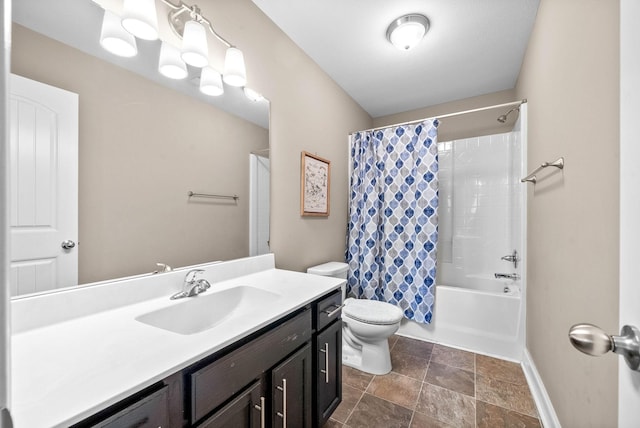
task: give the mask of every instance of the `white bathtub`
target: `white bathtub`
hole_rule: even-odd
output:
[[[508,293],[504,291],[505,281],[486,278],[477,278],[473,283],[473,289],[439,284],[436,288],[434,316],[431,324],[425,325],[404,319],[397,334],[431,341],[484,354],[517,361],[521,361],[524,344],[524,330],[520,290],[519,284],[510,284]]]

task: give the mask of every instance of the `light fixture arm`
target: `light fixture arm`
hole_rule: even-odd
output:
[[[171,27],[178,37],[182,38],[185,22],[192,19],[206,26],[212,34],[222,43],[229,48],[234,46],[214,30],[210,21],[201,15],[200,10],[197,5],[189,6],[182,2],[175,4],[168,0],[160,0],[172,10],[169,13],[169,22]],[[185,20],[185,13],[186,13],[189,18]]]

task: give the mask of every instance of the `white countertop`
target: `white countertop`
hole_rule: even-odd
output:
[[[256,309],[252,316],[226,321],[200,333],[189,335],[182,335],[144,324],[135,320],[137,316],[166,306],[183,303],[184,299],[171,301],[167,295],[40,327],[15,334],[12,340],[12,384],[11,411],[16,428],[58,427],[75,423],[172,374],[277,320],[334,289],[339,288],[343,280],[269,268],[263,271],[215,283],[206,294],[241,285],[256,287],[280,294],[281,298],[267,306],[256,303]]]

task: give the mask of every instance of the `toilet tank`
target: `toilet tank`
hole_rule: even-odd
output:
[[[332,277],[343,279],[347,279],[348,264],[339,262],[330,262],[311,267],[307,269],[307,273],[316,275]],[[346,297],[346,280],[341,287],[342,297],[343,302]]]
[[[333,277],[338,278],[345,279],[347,278],[348,264],[339,262],[329,262],[323,264],[311,267],[307,269],[307,273],[316,275]]]

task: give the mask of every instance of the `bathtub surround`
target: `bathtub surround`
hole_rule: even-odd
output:
[[[351,136],[351,171],[347,252],[348,274],[348,293],[360,298],[383,301],[398,306],[403,310],[405,318],[423,323],[431,323],[436,270],[436,247],[438,239],[438,199],[437,120],[426,120],[421,123],[390,127],[380,130],[357,132]]]

